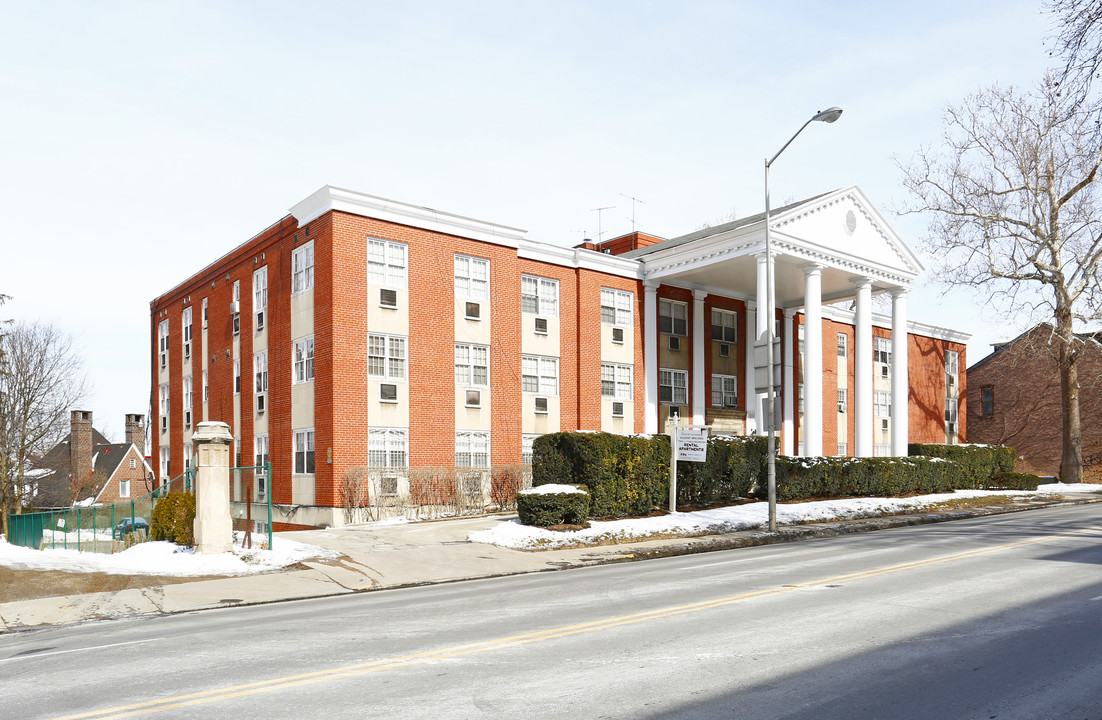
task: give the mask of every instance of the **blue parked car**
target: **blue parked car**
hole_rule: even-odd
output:
[[[119,522],[113,527],[112,536],[115,539],[121,539],[130,533],[138,531],[149,532],[149,524],[144,518],[138,517],[126,518]]]

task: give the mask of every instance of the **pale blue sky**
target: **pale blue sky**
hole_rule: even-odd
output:
[[[104,432],[121,438],[123,414],[149,409],[149,301],[287,213],[292,205],[327,183],[523,228],[535,239],[569,246],[597,233],[597,207],[616,205],[602,220],[606,238],[631,230],[631,195],[645,201],[635,208],[638,229],[668,238],[737,213],[742,216],[762,211],[762,164],[816,111],[836,104],[846,110],[837,124],[810,126],[772,168],[774,204],[857,183],[921,256],[926,220],[893,213],[906,199],[893,156],[909,157],[921,143],[937,143],[944,106],[991,82],[1032,86],[1044,72],[1050,24],[1038,1],[986,0],[947,2],[425,2],[105,2],[0,2],[0,209],[3,213],[0,291],[14,296],[3,317],[54,319],[77,336],[95,389],[87,404]],[[910,318],[972,333],[968,361],[980,360],[992,342],[1012,336],[1020,324],[979,311],[977,298],[961,295],[941,300],[926,276],[912,297]]]

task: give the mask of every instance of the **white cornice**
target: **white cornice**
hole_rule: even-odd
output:
[[[955,343],[965,344],[971,338],[970,334],[921,322],[907,321],[908,332],[914,334]],[[821,309],[823,318],[851,325],[855,324],[854,312],[831,306],[823,306]],[[890,330],[892,326],[892,316],[881,313],[872,313],[872,324],[877,327]]]

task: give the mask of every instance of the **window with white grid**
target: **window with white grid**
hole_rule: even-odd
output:
[[[737,377],[728,375],[713,374],[711,381],[711,403],[713,407],[722,408],[733,408],[737,407],[738,400],[737,383]]]
[[[620,400],[630,400],[632,396],[632,366],[612,363],[602,363],[601,369],[602,389],[602,396],[614,398]]]
[[[182,316],[183,355],[185,360],[190,358],[191,352],[192,328],[192,309],[190,307],[183,309]]]
[[[875,412],[875,416],[881,418],[891,418],[891,392],[876,391],[874,394]]]
[[[631,310],[633,299],[633,293],[609,288],[601,288],[601,319],[603,323],[621,326],[631,325]]]
[[[659,369],[659,401],[678,405],[687,403],[687,371]]]
[[[377,428],[368,430],[368,440],[369,450],[368,454],[369,466],[373,469],[408,469],[408,431],[403,429]]]
[[[293,383],[298,384],[313,381],[315,376],[315,365],[314,340],[313,335],[294,341],[292,358],[293,364]]]
[[[839,388],[837,392],[838,413],[847,413],[847,388]]]
[[[557,317],[559,312],[559,284],[557,280],[528,275],[522,275],[521,299],[523,312],[537,314],[543,316]]]
[[[268,290],[267,275],[267,267],[265,266],[255,271],[253,276],[254,296],[254,305],[253,310],[258,313],[264,310],[267,305]]]
[[[489,260],[456,254],[455,259],[455,294],[457,298],[466,298],[474,300],[489,300]]]
[[[488,351],[488,346],[465,344],[455,344],[455,363],[456,383],[461,385],[474,386],[489,386]]]
[[[558,395],[558,358],[524,355],[521,359],[522,363],[522,391],[547,395]]]
[[[891,341],[889,338],[877,337],[874,340],[874,362],[889,364],[891,360]]]
[[[955,378],[958,374],[959,355],[957,351],[947,351],[945,356],[946,374]]]
[[[368,263],[367,270],[368,282],[388,286],[402,288],[406,287],[408,275],[408,246],[404,243],[373,238],[369,238],[367,243]]]
[[[712,340],[726,343],[733,343],[737,342],[737,316],[734,312],[718,309],[712,309]]]
[[[182,386],[183,392],[183,408],[185,415],[191,412],[193,404],[193,383],[192,376],[183,376]]]
[[[166,426],[167,419],[169,412],[169,383],[164,383],[159,386],[159,414],[161,418],[161,422],[162,428]]]
[[[406,379],[406,338],[402,336],[397,336],[377,334],[368,334],[368,376],[389,379]]]
[[[847,336],[842,333],[837,333],[837,353],[838,357],[847,357]]]
[[[483,468],[489,466],[489,459],[490,437],[489,432],[477,431],[457,431],[456,435],[455,456],[455,466],[463,468]]]
[[[169,343],[169,321],[165,320],[158,324],[159,350],[159,356],[161,369],[167,367],[167,363]]]
[[[533,446],[534,440],[540,435],[536,434],[522,434],[522,464],[527,465],[531,465],[533,461]]]
[[[315,435],[313,429],[294,430],[294,474],[311,474],[315,472]]]
[[[262,351],[254,354],[254,366],[255,392],[259,393],[268,391],[268,362],[267,351]]]
[[[659,302],[659,332],[681,336],[687,336],[687,304],[662,298]]]
[[[292,294],[296,294],[312,288],[314,284],[314,249],[313,240],[295,249],[292,253]]]

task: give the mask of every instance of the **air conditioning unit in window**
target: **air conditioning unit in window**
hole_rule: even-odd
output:
[[[162,434],[168,431],[168,425],[167,416],[161,416],[160,430]]]
[[[881,368],[881,377],[885,378],[889,377],[889,365],[885,364]]]
[[[730,345],[722,342],[719,346],[719,356],[725,358],[730,357]]]
[[[948,422],[947,425],[947,432],[951,435],[956,433],[956,422]]]
[[[380,402],[389,403],[397,403],[397,384],[385,383],[380,385]]]
[[[612,417],[624,417],[624,402],[617,401],[612,403]]]
[[[681,347],[680,337],[673,335],[669,336],[668,347],[670,351],[680,351]]]
[[[949,387],[951,387],[955,386],[956,382],[956,376],[954,375],[948,375],[947,378],[947,383]]]
[[[535,412],[538,414],[548,414],[548,399],[545,397],[537,397],[534,399],[535,403]]]
[[[534,319],[534,329],[535,333],[544,335],[548,334],[548,322],[547,318],[538,317]]]
[[[846,404],[844,403],[839,402],[838,405],[838,412],[841,413],[845,413],[846,411]]]
[[[882,430],[887,431],[889,428],[889,421],[886,417],[881,420],[881,426]]]
[[[258,332],[264,329],[264,311],[259,311],[256,315],[256,331]]]
[[[670,406],[669,411],[669,418],[680,418],[681,414],[681,406]]]
[[[477,408],[481,407],[481,390],[471,390],[469,389],[465,391],[465,407]]]
[[[612,330],[612,343],[623,344],[624,342],[624,329],[620,327],[614,327]]]
[[[465,319],[472,320],[480,320],[481,314],[481,304],[477,302],[465,302]]]
[[[393,289],[382,288],[380,291],[380,296],[379,303],[381,307],[390,308],[397,308],[397,292]]]
[[[231,314],[236,315],[240,313],[240,301],[232,301],[230,309],[231,309]]]
[[[266,410],[266,393],[261,392],[256,395],[256,410],[258,414],[263,414]]]
[[[184,423],[185,427],[191,427],[191,411],[185,411],[184,416]]]
[[[160,365],[163,370],[166,366],[166,357],[163,353],[160,358]]]

